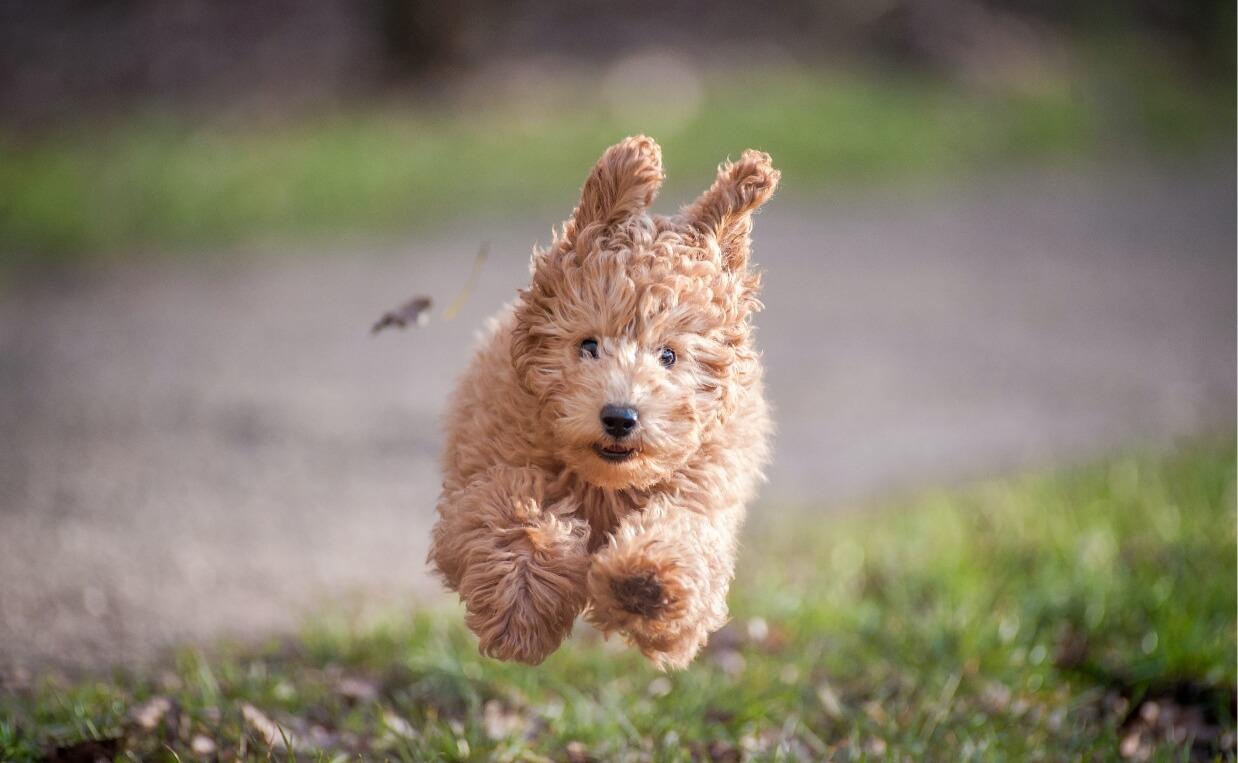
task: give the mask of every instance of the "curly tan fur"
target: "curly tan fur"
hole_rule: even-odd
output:
[[[620,632],[660,669],[685,667],[727,617],[726,596],[733,574],[737,533],[768,457],[769,419],[749,317],[759,309],[760,276],[749,268],[752,213],[772,195],[780,178],[766,154],[753,151],[721,166],[713,186],[674,217],[647,214],[664,176],[658,144],[638,135],[607,149],[584,184],[580,202],[548,249],[533,253],[530,284],[492,324],[452,400],[444,459],[445,478],[429,558],[448,587],[459,592],[484,655],[537,665],[560,645],[581,613],[604,633]],[[602,421],[607,405],[632,411],[626,432]]]

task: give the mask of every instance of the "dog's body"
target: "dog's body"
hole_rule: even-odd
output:
[[[548,250],[534,253],[531,285],[492,326],[455,393],[448,417],[444,484],[429,559],[466,604],[468,622],[486,655],[536,664],[557,648],[581,612],[603,632],[623,632],[657,667],[685,667],[727,616],[725,597],[733,575],[736,535],[768,455],[769,420],[748,316],[757,309],[760,278],[748,269],[751,213],[771,196],[779,178],[766,155],[747,151],[738,163],[723,165],[713,187],[677,216],[650,216],[645,212],[662,181],[661,152],[653,140],[637,136],[608,149],[585,183],[580,204]]]

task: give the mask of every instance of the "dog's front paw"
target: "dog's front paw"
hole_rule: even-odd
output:
[[[612,549],[603,550],[596,558],[589,572],[590,622],[604,632],[621,632],[659,669],[684,668],[692,661],[712,629],[703,567],[692,560],[661,558],[633,549]]]
[[[561,523],[559,527],[545,523],[524,529],[500,548],[475,551],[459,589],[467,608],[466,623],[478,636],[480,651],[489,657],[537,665],[556,649],[571,631],[574,620],[584,607],[586,598],[585,583],[589,560],[584,529]]]
[[[610,591],[616,606],[624,612],[647,619],[659,619],[669,602],[663,586],[653,571],[638,573],[631,576],[610,581]]]
[[[466,608],[466,624],[479,636],[481,653],[494,658],[537,664],[558,647],[586,604],[586,577],[590,562],[588,549],[589,527],[584,520],[570,516],[563,507],[544,504],[544,475],[533,469],[500,465],[440,502],[441,521],[435,526],[430,558],[450,587],[457,590]]]
[[[516,601],[501,609],[492,609],[489,602],[484,603],[487,609],[470,610],[466,616],[467,625],[478,635],[480,652],[490,658],[536,666],[559,647],[563,639],[570,633],[572,622],[581,609],[581,602],[568,599],[552,603],[549,610],[539,609],[533,600],[525,598]]]

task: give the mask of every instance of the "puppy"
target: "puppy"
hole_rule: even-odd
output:
[[[536,665],[560,645],[581,613],[603,633],[620,632],[659,669],[684,668],[727,618],[726,596],[734,569],[737,533],[768,458],[771,428],[750,317],[759,309],[760,276],[749,265],[752,213],[772,196],[780,178],[766,154],[750,150],[720,167],[715,184],[675,216],[650,215],[647,210],[664,179],[660,148],[651,138],[636,135],[606,150],[587,178],[577,207],[547,249],[533,253],[530,285],[492,323],[451,400],[443,462],[445,477],[428,559],[449,588],[458,592],[484,655]]]

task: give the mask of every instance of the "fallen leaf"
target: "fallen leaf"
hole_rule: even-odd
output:
[[[217,749],[217,745],[211,738],[199,733],[194,735],[190,743],[191,750],[197,755],[205,757],[214,755]]]
[[[828,681],[823,680],[817,687],[817,696],[826,714],[833,719],[838,720],[844,718],[844,709],[840,698]]]
[[[334,691],[350,703],[367,702],[376,699],[379,694],[378,686],[373,682],[359,678],[346,676],[337,681]]]
[[[405,719],[391,712],[384,712],[382,718],[382,723],[386,730],[395,736],[404,739],[414,739],[418,737],[416,729]]]
[[[423,327],[429,323],[429,311],[433,303],[429,297],[419,296],[410,300],[394,310],[384,313],[371,329],[371,334],[375,334],[389,327],[405,328],[410,324],[417,327]]]
[[[394,326],[402,329],[409,326],[422,327],[428,325],[433,301],[429,296],[418,296],[411,299],[396,309],[385,313],[381,317],[372,327],[371,334],[375,334],[387,328]],[[489,242],[482,244],[475,258],[471,272],[462,290],[443,313],[444,320],[451,320],[472,294],[488,256]]]
[[[246,723],[257,733],[259,740],[265,744],[268,749],[274,750],[287,751],[289,747],[296,748],[296,740],[291,733],[274,722],[261,711],[247,703],[241,706],[242,715]]]
[[[597,760],[590,756],[585,745],[578,741],[572,741],[565,745],[569,763],[593,763]]]
[[[486,702],[483,708],[483,724],[487,734],[492,740],[499,740],[519,735],[523,732],[527,724],[527,720],[524,715],[496,700],[492,699]]]
[[[128,716],[130,722],[146,731],[151,731],[157,728],[167,715],[174,711],[174,704],[170,698],[163,696],[156,696],[146,702],[131,709]]]

